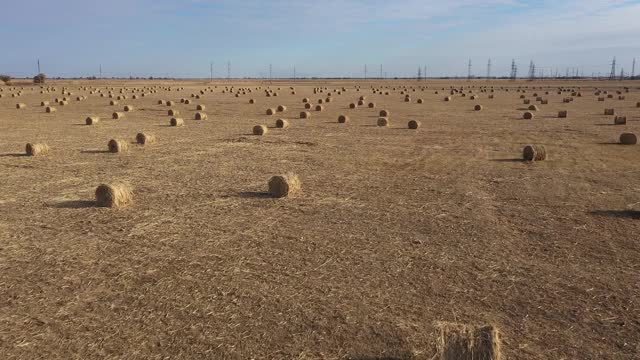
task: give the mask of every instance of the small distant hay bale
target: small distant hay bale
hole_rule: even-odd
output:
[[[357,107],[356,103],[350,103],[349,106],[349,108],[354,109]]]
[[[175,117],[170,120],[170,125],[175,127],[184,126],[184,120],[181,118],[175,118]]]
[[[568,116],[568,111],[566,110],[562,110],[558,112],[558,118],[567,118]]]
[[[417,103],[420,104],[421,104],[425,101],[421,98],[419,98],[418,100],[417,98]]]
[[[410,120],[408,123],[408,128],[411,129],[417,129],[421,126],[421,122],[417,120]]]
[[[615,109],[611,108],[608,108],[604,110],[604,115],[608,115],[611,116],[615,115]]]
[[[527,111],[527,112],[524,113],[523,118],[529,120],[529,119],[533,119],[534,117],[533,113]]]
[[[349,117],[346,115],[340,115],[338,118],[338,123],[345,123],[349,121]]]
[[[307,103],[311,100],[308,98],[303,98],[302,101],[303,103]]]
[[[196,110],[201,111],[205,110],[206,109],[205,105],[199,104],[196,106]]]
[[[268,132],[268,128],[264,125],[255,125],[253,128],[253,134],[256,135],[260,136],[264,135]]]
[[[366,96],[361,96],[360,95],[359,100],[362,101],[366,100]]]
[[[128,184],[120,183],[115,183],[111,184],[100,184],[96,189],[95,193],[96,205],[99,207],[105,207],[116,208],[124,206],[130,203],[132,199],[132,190]]]
[[[379,114],[380,117],[388,117],[390,113],[389,112],[388,110],[384,109],[380,111]]]
[[[439,335],[436,342],[437,354],[437,358],[443,360],[502,360],[501,345],[501,336],[499,331],[494,327],[490,325],[482,326],[471,326],[463,324],[449,323],[440,322],[435,325],[439,330]]]
[[[123,112],[114,112],[112,115],[112,119],[121,119],[125,117],[125,113]]]
[[[376,106],[376,104],[374,102],[370,102],[368,105],[369,108],[375,108]]]
[[[535,105],[530,105],[528,108],[528,110],[533,111],[537,111],[539,110],[537,106]]]
[[[99,123],[100,118],[98,117],[94,117],[90,116],[85,119],[86,126],[87,125],[94,125],[98,123]]]
[[[304,112],[300,112],[300,117],[301,119],[305,119],[310,118],[311,114],[310,112],[302,111]]]
[[[324,103],[324,99],[319,99],[318,102],[318,104],[323,104]]]
[[[523,150],[523,159],[527,161],[541,161],[546,160],[547,156],[546,150],[543,145],[526,145]]]
[[[452,97],[450,96],[446,96],[444,99],[445,102],[449,102],[452,101]]]
[[[316,111],[320,111],[319,112],[324,110],[324,107],[321,105],[317,105],[315,108]]]
[[[599,96],[598,101],[603,102],[605,101],[605,98],[604,97],[600,97]]]
[[[523,99],[523,104],[527,105],[530,104],[530,99],[525,99],[524,101]]]
[[[474,106],[474,110],[476,111],[480,111],[483,110],[483,106],[479,104],[478,104]]]
[[[124,107],[124,111],[126,112],[130,112],[134,111],[134,107],[130,105],[125,105]]]
[[[249,104],[255,104],[255,99],[250,99],[249,102]]]
[[[168,116],[178,116],[180,114],[179,110],[173,109],[169,109],[168,112]]]
[[[63,100],[58,103],[60,106],[64,106],[68,105],[68,101],[64,100]]]
[[[41,104],[41,106],[49,106],[50,102],[48,101],[42,101]]]
[[[113,106],[117,105],[118,103],[117,101],[113,100],[111,102],[110,100],[110,105]]]
[[[625,96],[623,95],[622,95],[618,97],[618,100],[625,100]]]
[[[332,102],[331,97],[327,97],[324,101],[327,103],[328,103]]]
[[[155,135],[151,134],[142,133],[138,133],[136,136],[136,141],[137,143],[142,145],[151,144],[156,142],[156,138]]]
[[[114,153],[120,153],[128,151],[128,145],[126,141],[117,139],[111,139],[108,143],[108,148],[109,152]]]
[[[547,105],[548,104],[548,100],[546,99],[544,99],[540,101],[540,104],[545,105]]]
[[[49,152],[49,148],[48,145],[40,143],[28,143],[25,148],[26,152],[26,155],[31,156],[36,156],[45,155]]]
[[[475,100],[479,97],[476,95],[472,95],[470,98],[470,100]]]
[[[168,106],[173,106],[175,104],[174,101],[167,101],[165,105]],[[189,104],[189,101],[187,100],[186,99],[185,104]]]
[[[627,123],[627,119],[626,116],[616,116],[614,119],[614,124],[617,125],[625,125]]]
[[[282,105],[280,105],[276,108],[277,112],[283,112],[287,110],[286,106]]]
[[[17,103],[16,106],[17,109],[22,109],[26,108],[26,104],[22,103]]]
[[[389,121],[387,117],[379,117],[377,121],[377,126],[381,127],[385,127],[389,126]]]
[[[294,174],[287,174],[285,175],[273,176],[268,182],[268,192],[272,197],[277,198],[283,198],[288,196],[293,195],[301,190],[301,182],[298,176]]]
[[[275,124],[276,126],[276,128],[283,128],[281,129],[287,128],[289,127],[289,123],[287,120],[283,119],[278,119]]]
[[[208,117],[206,113],[202,112],[197,112],[195,115],[195,120],[207,120]]]
[[[620,144],[627,145],[633,145],[637,144],[637,136],[633,133],[624,133],[620,135],[620,140],[619,138]]]
[[[276,111],[276,110],[272,108],[268,108],[266,111],[266,114],[269,115],[274,115]]]
[[[311,103],[305,103],[304,108],[307,109],[311,109],[312,107]]]
[[[46,108],[46,112],[48,113],[52,113],[57,111],[58,110],[54,107],[48,106]]]
[[[637,102],[636,105],[637,108],[640,108],[640,102]]]

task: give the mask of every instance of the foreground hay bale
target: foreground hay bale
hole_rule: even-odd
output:
[[[541,161],[546,160],[547,156],[546,150],[543,145],[526,145],[523,150],[523,159],[527,161]]]
[[[128,145],[126,141],[117,139],[111,139],[108,143],[108,148],[109,152],[114,153],[120,153],[128,151]]]
[[[287,110],[286,106],[282,105],[279,105],[276,110],[278,111],[276,112],[283,112]]]
[[[52,113],[57,111],[58,110],[54,107],[48,106],[46,108],[46,113]]]
[[[86,126],[87,125],[94,125],[98,123],[100,119],[99,117],[92,117],[90,116],[85,119]]]
[[[277,128],[283,128],[281,129],[287,128],[289,127],[289,123],[287,120],[283,119],[278,119],[275,124]]]
[[[288,174],[284,175],[274,176],[268,181],[268,193],[273,197],[277,198],[281,198],[289,196],[294,194],[300,191],[301,187],[301,183],[298,176],[294,174]]]
[[[525,112],[523,116],[523,118],[529,120],[529,119],[533,119],[534,116],[533,113],[529,112]]]
[[[482,105],[478,104],[474,106],[474,110],[476,111],[480,111],[484,109],[483,108]]]
[[[31,156],[36,156],[45,155],[49,152],[49,148],[48,145],[40,143],[28,143],[25,148],[26,152],[26,155]]]
[[[196,110],[201,111],[205,110],[206,109],[205,105],[199,104],[196,106]]]
[[[136,136],[136,141],[137,143],[142,145],[151,144],[156,142],[156,136],[152,134],[138,133]]]
[[[315,110],[320,112],[324,110],[324,109],[323,105],[317,105],[315,108]]]
[[[563,110],[558,112],[558,118],[567,118],[568,116],[568,112],[567,110]]]
[[[112,115],[112,119],[121,119],[125,117],[125,113],[123,112],[114,112]]]
[[[389,126],[389,122],[388,118],[384,117],[379,117],[377,121],[377,126],[381,127],[385,127]]]
[[[349,108],[354,109],[357,107],[356,103],[350,103],[349,106]]]
[[[411,129],[417,129],[421,126],[421,122],[416,120],[410,120],[408,123],[408,128]]]
[[[100,184],[96,189],[95,193],[96,205],[99,207],[109,207],[116,208],[124,206],[130,203],[132,199],[132,190],[128,184],[120,183],[115,183],[111,184]]]
[[[175,127],[184,126],[184,120],[181,118],[175,118],[175,117],[170,120],[170,125]]]
[[[340,115],[338,118],[338,123],[345,123],[349,121],[349,117],[346,115]]]
[[[302,111],[304,112],[300,112],[300,118],[302,119],[306,119],[310,118],[311,114],[312,113],[308,112]]]
[[[16,109],[22,109],[26,108],[26,104],[22,103],[17,103],[16,105]]]
[[[268,132],[268,128],[264,125],[255,125],[253,128],[253,134],[256,135],[260,136],[264,135]]]
[[[206,113],[201,112],[197,112],[195,115],[195,120],[207,120],[208,117]]]
[[[627,124],[627,120],[626,116],[616,116],[614,119],[614,124],[617,125],[623,125]]]
[[[171,109],[169,109],[168,112],[168,116],[178,116],[180,114],[179,110]]]
[[[637,144],[637,136],[633,133],[624,133],[620,135],[620,140],[619,138],[620,144],[627,145],[633,145]]]
[[[436,325],[439,330],[439,335],[436,342],[438,354],[438,359],[445,360],[501,360],[502,356],[501,351],[501,336],[498,330],[494,327],[490,325],[477,327],[462,324],[448,323],[437,323]]]
[[[272,108],[268,108],[266,111],[267,116],[268,115],[272,115],[275,114],[276,110]]]

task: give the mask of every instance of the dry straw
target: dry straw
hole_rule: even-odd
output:
[[[310,112],[306,112],[302,111],[304,112],[300,112],[300,118],[302,119],[306,119],[310,117],[311,115],[311,113]]]
[[[94,125],[98,123],[100,119],[99,117],[94,117],[88,116],[85,121],[86,125]]]
[[[58,110],[54,107],[48,106],[46,108],[46,113],[52,113],[57,111]]]
[[[195,115],[195,120],[207,120],[207,114],[202,112],[197,112]]]
[[[264,125],[255,125],[253,128],[253,134],[261,136],[266,134],[268,132],[268,128]]]
[[[283,119],[277,119],[275,125],[278,128],[287,128],[289,127],[289,123],[287,120]]]
[[[547,153],[545,147],[542,145],[526,145],[523,150],[523,159],[527,161],[542,161],[547,159]]]
[[[281,198],[289,196],[294,194],[300,191],[301,187],[301,183],[298,176],[292,173],[284,175],[274,176],[269,180],[268,185],[268,191],[271,196],[277,198]]]
[[[155,135],[142,133],[138,133],[136,136],[136,141],[137,143],[142,145],[151,144],[156,142],[156,138]]]
[[[112,115],[112,119],[121,119],[125,117],[125,113],[123,112],[114,112]]]
[[[49,149],[48,145],[39,143],[34,144],[30,143],[28,143],[25,148],[26,152],[26,155],[31,156],[35,156],[44,155],[48,153]]]
[[[109,152],[114,153],[119,153],[126,152],[128,149],[128,145],[126,141],[117,139],[111,139],[108,143],[108,148]]]
[[[175,118],[175,117],[170,120],[170,125],[176,127],[180,126],[184,126],[184,120],[181,118]]]
[[[201,111],[205,110],[206,106],[205,108],[205,105],[200,104],[196,106],[196,110]]]
[[[178,116],[180,114],[179,110],[171,109],[169,109],[168,112],[168,116]]]
[[[26,104],[22,103],[17,103],[16,106],[17,109],[22,109],[26,108]]]
[[[132,190],[128,184],[120,183],[115,183],[111,184],[102,184],[97,187],[95,193],[96,205],[100,207],[110,207],[115,208],[124,206],[131,202],[132,198]]]
[[[439,331],[439,335],[437,339],[436,344],[438,355],[437,359],[444,360],[501,360],[502,356],[501,351],[501,336],[498,330],[494,327],[490,325],[476,327],[463,324],[449,323],[440,322],[435,324]]]

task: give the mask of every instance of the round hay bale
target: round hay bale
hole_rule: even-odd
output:
[[[166,106],[173,106],[175,104],[174,101],[167,101],[166,104]],[[185,104],[189,104],[189,101],[187,100],[186,99]]]
[[[318,102],[318,104],[323,104],[324,103],[324,99],[319,99]]]
[[[57,111],[58,110],[54,107],[48,106],[46,108],[46,113],[52,113]]]
[[[302,101],[303,103],[307,103],[311,100],[308,98],[303,98]]]
[[[276,112],[283,112],[287,110],[286,106],[282,105],[279,105],[276,110],[278,111]]]
[[[357,103],[358,106],[363,106],[364,105],[364,101],[363,100],[359,100]]]
[[[196,110],[201,111],[205,110],[206,106],[205,108],[205,105],[199,104],[196,106]]]
[[[389,115],[389,111],[384,109],[380,111],[379,114],[380,117],[388,117]]]
[[[312,113],[308,112],[302,111],[304,112],[300,112],[300,117],[301,119],[305,119],[310,118],[311,114]]]
[[[417,103],[419,104],[423,104],[424,100],[422,98],[418,98],[420,99],[417,99]]]
[[[114,183],[112,184],[100,184],[96,189],[95,193],[96,205],[99,207],[107,207],[116,208],[124,206],[131,202],[132,198],[132,193],[131,189],[127,184],[121,183]]]
[[[389,126],[389,122],[388,118],[384,117],[379,117],[377,121],[377,126],[381,127],[385,127]]]
[[[117,105],[118,103],[117,101],[113,100],[111,102],[110,100],[110,105],[113,106]]]
[[[319,112],[324,110],[324,107],[321,105],[317,105],[315,108],[316,111],[320,111]]]
[[[349,106],[349,108],[354,109],[358,106],[354,103],[350,103]]]
[[[637,102],[636,105],[636,107],[640,108],[640,102]]]
[[[156,138],[155,135],[142,133],[138,133],[136,136],[136,141],[137,143],[142,145],[151,144],[156,142]]]
[[[42,101],[41,104],[41,106],[49,106],[50,102],[48,101]]]
[[[130,105],[125,105],[124,107],[124,111],[126,112],[130,112],[134,111],[134,107]]]
[[[250,99],[249,102],[249,104],[255,104],[255,99]]]
[[[253,134],[256,135],[260,136],[264,135],[268,132],[268,128],[264,125],[255,125],[253,128]]]
[[[125,117],[125,113],[123,112],[114,112],[112,115],[112,119],[121,119]]]
[[[624,133],[620,135],[620,144],[627,145],[633,145],[637,144],[637,136],[633,133]]]
[[[411,129],[417,129],[421,126],[421,122],[416,120],[410,120],[408,123],[408,128]]]
[[[616,116],[614,119],[614,124],[617,125],[625,125],[627,124],[627,120],[626,116]]]
[[[567,110],[563,110],[558,112],[558,118],[567,118],[568,116],[568,112]]]
[[[369,108],[375,108],[376,106],[376,104],[374,102],[370,102],[368,105]]]
[[[170,125],[175,127],[184,126],[184,120],[181,118],[175,118],[175,117],[170,120]]]
[[[407,97],[403,100],[406,102],[410,102],[411,100],[411,98],[409,97]]]
[[[99,117],[92,117],[90,116],[85,119],[86,126],[87,125],[94,125],[98,123],[100,119]]]
[[[195,120],[207,120],[207,114],[202,112],[197,112],[195,115]]]
[[[109,152],[113,153],[117,153],[126,152],[128,149],[128,145],[126,141],[117,139],[111,139],[108,143],[108,148]]]
[[[48,145],[39,143],[27,143],[25,149],[26,147],[26,155],[31,156],[35,156],[44,155],[48,153],[49,149]]]
[[[528,110],[533,111],[537,111],[539,110],[537,106],[535,105],[530,105],[528,108]]]
[[[615,115],[615,110],[616,109],[610,108],[604,110],[604,115],[611,116]]]
[[[443,99],[445,100],[443,101],[448,102],[452,101],[452,97],[450,96],[448,96]]]
[[[312,106],[311,103],[305,103],[304,108],[307,109],[311,109]]]
[[[279,198],[288,197],[286,196],[292,195],[300,191],[301,187],[301,183],[297,175],[293,174],[285,174],[287,175],[274,176],[269,180],[268,185],[268,192],[272,197]]]
[[[168,112],[168,116],[178,116],[180,114],[179,110],[173,109],[169,109]]]
[[[62,106],[68,105],[68,101],[64,100],[63,100],[58,103],[61,107]]]
[[[523,159],[526,161],[539,161],[546,160],[547,156],[546,150],[543,145],[526,145],[523,150]]]
[[[276,126],[276,128],[283,128],[281,129],[287,128],[289,127],[289,123],[287,120],[283,119],[278,119],[275,124]]]
[[[17,109],[22,109],[26,108],[26,104],[22,103],[17,103],[16,106]]]
[[[338,123],[345,123],[349,121],[349,117],[346,115],[340,115],[338,118]]]
[[[529,119],[533,119],[534,116],[533,113],[529,112],[525,112],[523,116],[523,118],[529,120]]]
[[[272,108],[268,108],[266,111],[266,114],[269,115],[274,115],[276,111],[276,110]]]
[[[478,104],[474,106],[474,110],[476,111],[480,111],[483,110],[483,106],[479,104]]]

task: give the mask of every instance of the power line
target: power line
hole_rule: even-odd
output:
[[[468,66],[468,80],[471,80],[471,75],[472,63],[470,58],[469,57]]]
[[[615,80],[616,74],[616,58],[614,57],[612,62],[611,65],[611,71],[609,79],[611,80]]]
[[[636,78],[635,77],[635,72],[636,60],[634,57],[632,64],[631,80],[632,79]]]
[[[491,66],[492,66],[491,62],[491,58],[488,59],[487,68],[487,76],[486,76],[488,80],[491,76]]]
[[[516,80],[517,76],[517,66],[515,62],[515,59],[512,59],[511,69],[510,78],[512,80]]]

